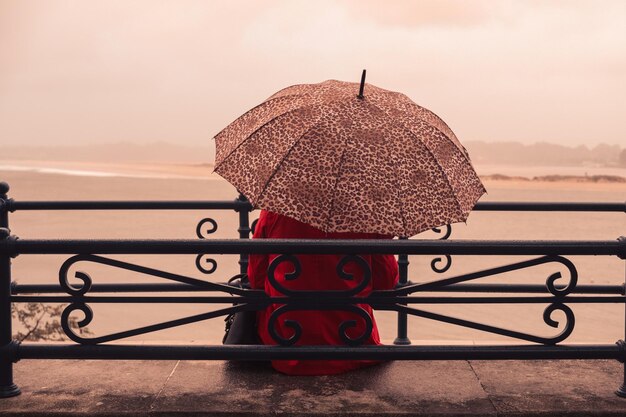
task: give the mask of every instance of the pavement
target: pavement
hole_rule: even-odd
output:
[[[337,376],[305,377],[287,376],[274,372],[268,364],[218,361],[170,361],[24,360],[14,365],[14,379],[23,392],[19,396],[0,400],[0,416],[177,416],[396,416],[626,416],[626,399],[615,396],[614,391],[622,382],[623,365],[615,361],[602,360],[588,361],[395,361]]]

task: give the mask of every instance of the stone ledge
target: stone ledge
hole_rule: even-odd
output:
[[[387,416],[588,416],[614,416],[626,414],[626,400],[615,396],[614,391],[622,382],[622,365],[614,361],[396,361],[337,376],[307,377],[291,377],[276,373],[266,364],[231,363],[220,361],[173,361],[25,360],[15,365],[15,380],[22,390],[21,396],[0,400],[0,415],[5,416],[63,415],[192,416],[324,416],[328,415]]]

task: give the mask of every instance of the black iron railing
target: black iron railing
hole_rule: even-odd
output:
[[[434,230],[442,236],[437,240],[248,240],[255,223],[250,224],[251,205],[241,196],[234,201],[120,201],[100,202],[78,201],[37,202],[15,201],[7,197],[9,186],[0,182],[0,397],[20,394],[13,380],[11,363],[23,359],[221,359],[246,360],[289,359],[379,359],[383,360],[468,359],[615,359],[625,362],[626,343],[583,345],[564,345],[575,326],[575,316],[569,304],[626,304],[625,285],[578,284],[578,271],[568,255],[611,256],[626,260],[626,238],[610,241],[558,241],[450,240],[451,226]],[[201,219],[196,228],[199,240],[138,240],[18,239],[9,232],[9,212],[29,210],[233,210],[239,215],[238,239],[208,239],[217,228],[217,222],[211,218]],[[272,304],[281,306],[272,313],[268,330],[278,346],[249,345],[245,346],[164,346],[107,344],[113,341],[219,317],[240,311],[261,310]],[[268,267],[268,280],[283,296],[271,297],[259,290],[244,289],[122,261],[106,256],[125,254],[194,254],[199,272],[212,274],[218,264],[212,256],[224,254],[238,255],[240,273],[246,272],[249,254],[279,254]],[[84,317],[77,325],[85,327],[94,319],[90,305],[103,303],[200,303],[217,308],[204,313],[106,335],[83,335],[71,326],[70,316],[78,310]],[[426,304],[545,304],[543,323],[559,331],[552,336],[542,336],[436,313],[423,309]],[[362,271],[362,280],[346,291],[294,291],[279,281],[273,274],[279,264],[288,263],[294,271],[289,278],[297,280],[300,269],[298,254],[344,254],[336,275],[346,278],[346,264],[355,264]],[[288,310],[349,310],[365,324],[363,334],[349,336],[347,330],[353,323],[341,322],[337,328],[345,346],[300,346],[297,341],[303,329],[298,323],[292,323],[293,334],[280,334],[271,326]],[[75,343],[64,344],[18,343],[12,337],[11,304],[28,302],[67,304],[60,319],[64,334]],[[410,315],[504,336],[533,344],[500,346],[413,346],[407,335],[407,319]],[[526,255],[532,258],[502,266],[427,282],[413,283],[408,280],[409,255],[434,255],[430,266],[435,273],[447,272],[455,255]],[[11,257],[31,254],[63,254],[69,256],[59,268],[59,284],[16,284],[11,277]],[[357,254],[397,254],[401,281],[394,290],[375,291],[366,297],[358,295],[372,277],[370,267]],[[490,203],[478,203],[475,210],[500,211],[561,211],[626,212],[626,203]],[[398,313],[398,335],[393,346],[362,346],[372,330],[372,318],[361,308],[361,304]],[[162,279],[168,283],[130,284],[95,284],[84,268],[90,264],[99,264]],[[566,274],[556,272],[547,277],[544,284],[486,284],[473,282],[479,279],[534,267],[539,265],[558,265]],[[554,319],[554,312],[561,312],[565,319],[561,324]],[[626,397],[626,381],[616,393]],[[81,266],[71,278],[69,273],[79,262]],[[146,295],[153,292],[173,295]]]

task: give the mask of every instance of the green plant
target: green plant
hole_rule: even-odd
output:
[[[12,318],[17,321],[19,329],[13,336],[19,341],[63,341],[68,339],[64,332],[60,322],[60,317],[62,312],[66,305],[47,305],[40,303],[27,303],[23,304],[12,304]],[[87,327],[79,328],[77,318],[70,318],[69,323],[70,327],[78,330],[81,335],[88,335],[93,334]]]

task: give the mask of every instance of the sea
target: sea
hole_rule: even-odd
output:
[[[50,200],[223,200],[236,198],[237,193],[232,186],[211,173],[210,166],[185,169],[96,165],[26,163],[17,161],[0,161],[0,181],[7,181],[11,186],[10,196],[17,201]],[[205,217],[215,218],[219,225],[218,231],[207,238],[237,238],[237,213],[226,211],[197,211],[171,211],[95,212],[18,212],[10,214],[12,233],[23,239],[109,238],[122,239],[156,238],[167,239],[196,239],[196,225]],[[453,225],[451,239],[551,240],[593,240],[612,241],[626,234],[626,213],[585,213],[473,212],[466,222]],[[523,181],[487,181],[484,201],[547,201],[626,202],[626,184]],[[547,305],[463,304],[440,305],[432,303],[414,306],[423,310],[507,329],[548,337],[558,334],[563,329],[550,327],[542,317]],[[94,317],[87,327],[96,335],[105,335],[202,313],[220,307],[203,304],[164,304],[122,303],[124,304],[93,304]],[[567,341],[575,343],[612,343],[625,336],[624,304],[571,304],[576,318],[575,330]],[[215,256],[219,266],[213,274],[205,274],[196,269],[196,256],[168,255],[109,255],[114,259],[214,282],[224,282],[239,271],[236,256]],[[415,344],[450,343],[521,343],[519,340],[419,317],[409,317],[409,337]],[[497,267],[534,258],[526,256],[454,256],[447,272],[439,273],[430,268],[435,256],[410,256],[409,279],[413,282],[428,282]],[[123,342],[220,344],[224,329],[223,317],[134,337]],[[626,279],[625,261],[615,257],[574,256],[568,257],[576,266],[579,284],[604,284],[623,285]],[[13,279],[21,283],[58,283],[59,268],[69,256],[51,255],[22,255],[13,260]],[[626,177],[626,170],[618,168],[582,167],[514,167],[487,165],[475,167],[481,175],[499,174],[531,178],[546,175],[614,175]],[[557,272],[563,276],[558,282],[567,283],[569,271],[557,262],[474,280],[478,283],[531,283],[544,285],[548,277]],[[83,262],[71,270],[88,273],[96,283],[137,282],[168,282],[163,279]],[[396,336],[397,313],[392,312],[375,312],[382,340],[390,344]],[[426,231],[414,239],[436,239],[442,235]],[[551,317],[562,325],[565,316],[557,310]],[[437,297],[443,294],[418,294]]]

